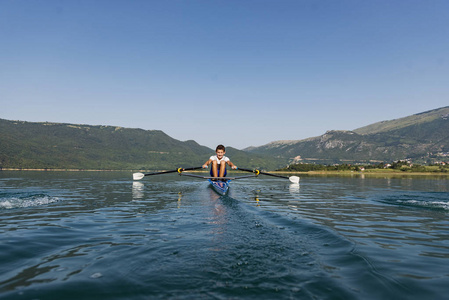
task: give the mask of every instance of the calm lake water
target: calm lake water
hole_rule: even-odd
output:
[[[0,171],[0,299],[449,299],[449,177],[402,177],[398,178],[342,177],[301,177],[300,185],[294,185],[285,180],[269,177],[251,178],[232,182],[229,196],[219,197],[205,181],[173,175],[150,176],[133,183],[131,172],[18,172]]]

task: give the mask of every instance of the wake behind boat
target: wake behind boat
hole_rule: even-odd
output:
[[[208,180],[210,184],[214,191],[223,196],[227,194],[229,190],[230,186],[229,184],[231,180],[233,180],[252,177],[256,177],[260,175],[266,175],[280,178],[289,179],[291,183],[299,184],[300,177],[295,176],[290,176],[290,177],[269,173],[261,171],[256,169],[254,170],[242,168],[238,168],[237,170],[254,173],[250,175],[223,177],[217,177],[203,176],[198,174],[184,173],[184,171],[202,169],[202,167],[194,167],[190,168],[178,168],[173,170],[143,174],[145,173],[133,173],[133,180],[140,180],[147,176],[157,175],[171,173],[178,173],[179,175],[192,177],[202,179]]]

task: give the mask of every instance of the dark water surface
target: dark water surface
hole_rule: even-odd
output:
[[[17,172],[1,171],[0,179],[0,299],[449,299],[449,181],[446,177],[436,178],[302,177],[299,187],[281,179],[266,177],[232,182],[229,196],[220,197],[203,181],[171,175],[152,176],[133,183],[131,172]]]

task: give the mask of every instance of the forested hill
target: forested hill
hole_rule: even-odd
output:
[[[0,119],[0,168],[63,169],[107,169],[134,170],[138,169],[151,170],[170,169],[179,167],[200,166],[214,153],[213,149],[200,145],[194,141],[179,141],[158,130],[146,130],[107,126],[98,126],[58,123],[40,123]],[[231,157],[236,164],[252,167],[261,167],[273,169],[279,166],[276,162],[261,155],[253,155],[236,149],[228,148],[227,155]]]
[[[426,163],[449,159],[449,106],[398,119],[380,122],[351,131],[345,131],[331,130],[320,136],[303,140],[291,141],[276,141],[260,147],[253,147],[247,150],[248,152],[274,156],[285,159],[289,163],[297,163],[302,162],[311,163],[316,162],[324,164],[362,162],[360,163],[389,162],[409,158],[417,162]]]

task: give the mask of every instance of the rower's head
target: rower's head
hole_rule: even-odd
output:
[[[224,146],[220,144],[220,146],[219,144],[216,148],[216,152],[217,158],[221,159],[224,155],[226,153],[225,148],[225,146]]]

